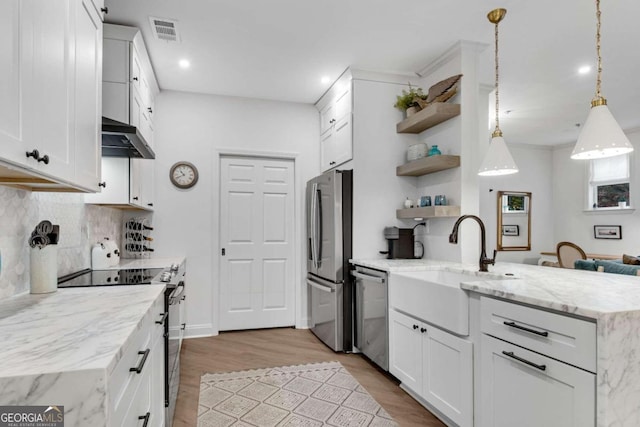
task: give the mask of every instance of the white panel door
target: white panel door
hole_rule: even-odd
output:
[[[48,156],[50,162],[37,162],[36,168],[49,175],[74,182],[75,175],[74,162],[74,83],[75,79],[74,72],[75,53],[73,52],[74,38],[72,23],[75,19],[74,14],[75,7],[79,7],[78,3],[70,0],[26,2],[34,7],[30,12],[31,45],[33,62],[28,74],[31,79],[28,83],[28,94],[24,95],[27,106],[24,121],[25,128],[36,129],[32,144],[39,152],[40,156]],[[95,89],[91,88],[94,95],[88,94],[95,98]]]
[[[389,309],[389,371],[400,380],[402,384],[419,394],[422,392],[423,370],[422,351],[422,344],[423,338],[420,331],[421,326],[424,330],[422,323],[393,309]]]
[[[101,175],[101,120],[102,102],[101,98],[102,78],[102,20],[90,0],[84,0],[78,6],[76,18],[75,80],[75,182],[90,189],[97,191]]]
[[[223,157],[220,166],[221,189],[220,206],[220,244],[221,250],[220,297],[220,330],[231,330],[291,326],[295,323],[294,281],[294,161],[276,159]]]
[[[473,344],[465,340],[431,326],[425,325],[424,329],[419,330],[424,334],[423,347],[423,382],[422,397],[461,427],[471,427],[473,423]]]
[[[0,157],[19,164],[28,164],[25,152],[33,150],[32,144],[33,136],[27,133],[31,130],[25,127],[24,118],[27,112],[24,97],[30,93],[30,80],[23,77],[31,74],[26,72],[30,64],[30,58],[26,57],[31,53],[27,49],[30,45],[28,36],[30,32],[27,24],[22,17],[28,15],[28,9],[34,5],[18,0],[3,0],[0,4],[0,61],[1,65],[0,70]],[[37,162],[33,159],[29,159],[29,163],[33,168]]]

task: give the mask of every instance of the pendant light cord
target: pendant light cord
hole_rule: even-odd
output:
[[[606,105],[606,99],[602,96],[601,91],[602,60],[601,53],[601,19],[600,0],[596,0],[596,19],[597,17],[596,35],[597,66],[596,92],[593,100],[592,101],[592,106]]]
[[[499,53],[498,44],[499,40],[498,21],[495,24],[495,91],[496,95],[495,108],[495,118],[496,126],[492,136],[497,137],[502,136],[502,132],[499,126]]]

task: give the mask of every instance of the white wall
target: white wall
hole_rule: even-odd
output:
[[[354,168],[353,247],[353,258],[386,258],[378,252],[387,250],[387,244],[383,234],[384,226],[412,227],[415,223],[404,224],[396,219],[396,209],[401,208],[406,197],[414,198],[417,193],[415,178],[396,177],[395,167],[406,162],[406,150],[410,142],[416,143],[414,135],[397,134],[395,130],[396,125],[402,118],[402,113],[392,107],[396,96],[402,91],[403,85],[378,81],[353,79],[354,109],[353,129],[354,143],[353,150],[354,160],[342,168]]]
[[[219,151],[252,152],[276,156],[280,153],[296,153],[296,242],[299,264],[296,273],[298,292],[295,300],[299,303],[296,319],[300,326],[307,325],[307,316],[304,259],[303,233],[304,205],[304,182],[319,173],[318,111],[311,105],[167,91],[163,91],[156,100],[155,131],[155,174],[156,196],[154,220],[155,256],[185,255],[187,259],[187,336],[216,334],[218,330],[219,257],[218,226],[219,204]],[[199,168],[200,176],[198,184],[190,190],[179,190],[169,183],[169,169],[179,159],[194,163]]]
[[[569,157],[574,147],[570,145],[553,150],[553,169],[554,173],[553,192],[553,203],[555,215],[554,234],[555,242],[548,250],[555,250],[555,243],[563,240],[572,241],[589,253],[597,253],[617,255],[625,253],[635,255],[640,254],[640,210],[632,210],[601,212],[584,212],[588,205],[587,193],[588,161],[573,160]],[[630,198],[629,203],[632,208],[640,209],[640,156],[637,152],[640,148],[640,131],[636,130],[627,134],[636,151],[631,154],[631,167]],[[593,225],[622,225],[622,240],[594,239]]]
[[[437,144],[442,154],[461,155],[461,167],[427,175],[418,179],[418,196],[431,195],[433,204],[436,194],[445,194],[448,205],[457,205],[461,207],[461,214],[479,215],[479,199],[478,190],[480,181],[477,172],[482,158],[488,147],[483,143],[486,123],[488,99],[488,91],[484,90],[479,80],[479,55],[487,45],[472,42],[460,41],[422,72],[425,76],[420,82],[425,92],[432,85],[455,74],[463,74],[457,95],[449,102],[461,103],[461,115],[419,134],[419,138],[430,146]],[[460,228],[458,245],[449,244],[448,238],[457,218],[429,219],[428,229],[416,229],[425,247],[425,258],[471,263],[477,262],[480,254],[480,235],[477,224],[472,221],[465,221]]]
[[[497,254],[497,262],[536,263],[542,251],[555,250],[554,221],[556,217],[554,209],[555,202],[553,195],[554,181],[558,181],[554,174],[553,165],[553,152],[551,148],[528,145],[510,144],[509,149],[519,169],[519,173],[512,175],[492,177],[487,177],[480,180],[480,214],[485,223],[487,230],[487,252],[490,257],[492,252],[497,246],[497,192],[503,191],[531,192],[532,196],[530,205],[531,223],[531,251],[504,251]]]

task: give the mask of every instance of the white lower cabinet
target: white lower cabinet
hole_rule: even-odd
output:
[[[131,426],[161,427],[165,425],[164,393],[165,389],[164,350],[164,324],[155,322],[162,318],[162,312],[164,308],[164,295],[161,295],[146,315],[141,327],[135,331],[132,339],[128,345],[122,349],[122,357],[107,380],[107,385],[109,400],[109,425],[126,427]]]
[[[481,339],[481,360],[482,394],[479,407],[483,427],[542,427],[584,427],[595,426],[595,396],[596,378],[594,374],[489,336],[484,334]]]
[[[476,407],[478,411],[478,427],[592,427],[596,425],[596,323],[590,321],[482,296],[480,302],[480,372],[476,377],[480,382],[480,395],[476,396]]]
[[[398,378],[404,386],[423,399],[431,406],[457,425],[469,427],[473,425],[473,345],[470,341],[460,338],[391,308],[389,313],[390,331],[389,349],[390,353],[390,372]]]

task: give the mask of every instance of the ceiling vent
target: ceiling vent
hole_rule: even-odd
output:
[[[159,40],[177,42],[181,41],[180,40],[177,27],[177,21],[175,20],[160,18],[153,17],[149,17],[151,26],[155,37]]]

